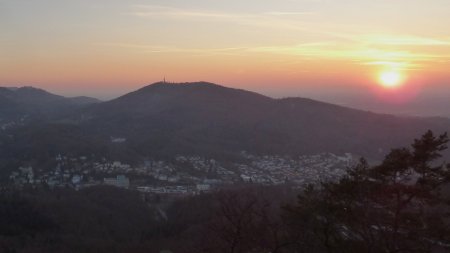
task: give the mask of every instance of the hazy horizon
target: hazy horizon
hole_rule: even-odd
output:
[[[282,92],[272,89],[254,89],[242,87],[235,87],[225,84],[210,82],[216,84],[226,87],[243,89],[248,91],[255,92],[273,98],[302,97],[343,106],[357,109],[370,111],[378,113],[409,116],[417,116],[432,117],[434,116],[450,118],[450,112],[448,109],[450,106],[450,93],[436,91],[434,92],[422,92],[416,95],[415,100],[409,100],[408,97],[400,99],[396,94],[389,94],[377,93],[372,91],[356,90],[350,92],[342,91],[336,91],[320,92],[312,90],[302,89],[295,91],[286,91]],[[87,90],[83,93],[69,93],[62,91],[47,89],[34,85],[21,85],[17,86],[9,85],[0,85],[0,87],[6,87],[13,88],[30,86],[31,87],[43,89],[54,94],[69,97],[84,96],[96,98],[105,101],[109,101],[146,86],[164,80],[161,80],[134,87],[129,90],[125,90],[121,93],[114,94],[102,93],[92,93]]]

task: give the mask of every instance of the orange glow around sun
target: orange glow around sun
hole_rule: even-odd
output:
[[[400,87],[404,82],[404,78],[401,74],[400,72],[392,70],[388,71],[384,71],[379,74],[379,83],[382,87],[390,89],[394,89]]]

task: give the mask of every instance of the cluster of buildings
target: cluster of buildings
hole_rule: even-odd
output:
[[[130,183],[129,178],[123,175],[130,171],[130,166],[121,164],[120,162],[105,163],[99,162],[91,162],[86,156],[74,157],[70,157],[59,155],[55,158],[54,165],[50,168],[34,168],[31,166],[22,166],[12,172],[9,178],[14,185],[21,187],[28,184],[36,186],[45,185],[51,188],[58,187],[70,187],[78,189],[80,188],[103,184],[107,185],[111,185],[124,188],[130,188]],[[105,173],[98,174],[98,170]],[[114,173],[114,177],[110,175]]]
[[[216,160],[197,156],[177,156],[171,161],[145,160],[138,166],[134,166],[118,161],[108,161],[103,158],[98,162],[84,156],[78,157],[69,157],[60,155],[55,158],[54,168],[34,170],[31,166],[20,167],[11,173],[10,178],[11,182],[19,186],[27,184],[37,185],[44,184],[50,187],[72,187],[77,189],[97,185],[111,185],[128,189],[134,189],[144,192],[162,194],[194,194],[200,192],[206,192],[228,185],[247,183],[254,183],[266,185],[275,185],[287,183],[299,185],[321,181],[334,180],[341,178],[346,172],[347,168],[352,165],[353,159],[351,153],[340,156],[329,153],[294,157],[282,156],[257,156],[241,152],[243,162],[232,162],[222,163]]]
[[[14,127],[16,125],[15,122],[11,122],[1,123],[0,121],[0,130],[6,130],[6,129]]]
[[[325,153],[314,155],[308,155],[296,157],[280,156],[255,156],[242,153],[246,158],[252,162],[248,164],[238,164],[241,179],[248,182],[252,182],[270,185],[274,185],[286,183],[305,184],[323,181],[337,180],[343,176],[346,172],[348,167],[353,163],[352,155],[348,153],[343,156],[338,156],[331,153]]]
[[[0,118],[0,131],[4,131],[11,128],[24,125],[24,124],[29,118],[29,116],[28,115],[24,115],[19,118],[17,118],[13,120],[9,120]]]

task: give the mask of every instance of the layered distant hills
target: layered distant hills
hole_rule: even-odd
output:
[[[81,107],[82,106],[97,103],[101,102],[95,98],[83,97],[78,97],[68,98],[52,94],[44,90],[31,87],[12,88],[0,87],[0,120],[17,119],[23,117],[35,117],[54,118]]]
[[[66,98],[32,88],[8,89],[3,87],[0,91],[0,118],[12,117],[17,113],[34,113],[47,116],[48,120],[40,120],[38,124],[27,124],[2,131],[12,137],[4,137],[0,143],[0,153],[3,149],[3,159],[18,155],[17,159],[42,159],[63,153],[110,156],[131,160],[156,156],[172,157],[178,154],[185,154],[207,156],[219,158],[229,158],[243,151],[258,154],[298,155],[324,152],[343,153],[347,152],[378,159],[392,148],[406,145],[429,129],[439,133],[450,131],[450,120],[443,118],[429,118],[401,117],[380,114],[348,108],[304,98],[275,99],[244,90],[233,89],[205,82],[175,84],[159,82],[107,102],[102,102],[89,98]]]

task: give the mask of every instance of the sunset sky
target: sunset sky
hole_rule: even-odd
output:
[[[0,86],[14,86],[31,85],[64,95],[89,95],[105,98],[110,98],[163,79],[176,82],[204,80],[232,87],[247,89],[277,97],[322,94],[356,94],[363,91],[378,94],[389,92],[410,99],[420,93],[450,93],[450,0],[229,0],[225,1],[207,0],[176,0],[154,1],[132,0],[0,0]],[[399,83],[398,87],[385,87],[383,83]]]

